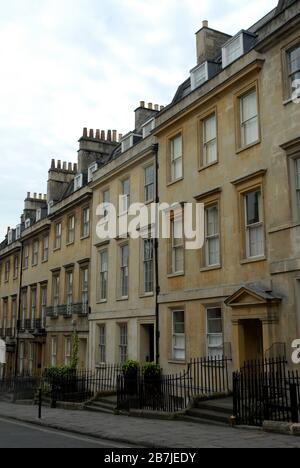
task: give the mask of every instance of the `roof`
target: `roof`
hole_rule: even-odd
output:
[[[285,8],[287,8],[298,0],[280,0],[277,7],[272,10],[266,15],[245,31],[251,34],[257,34],[257,40],[259,40],[259,31],[269,22],[277,15],[281,13]],[[189,78],[179,86],[173,99],[172,104],[173,105],[177,103],[185,97],[192,92],[191,85],[191,79]],[[222,63],[222,56],[219,54],[212,60],[217,63]]]

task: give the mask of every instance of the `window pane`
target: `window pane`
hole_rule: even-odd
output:
[[[180,134],[179,136],[173,139],[172,142],[172,158],[173,160],[180,159],[182,156],[182,137]]]
[[[215,235],[219,233],[219,223],[218,208],[219,207],[216,206],[209,208],[207,210],[207,236],[211,236]]]
[[[262,225],[257,227],[251,227],[249,230],[249,243],[250,257],[254,257],[263,255],[264,253],[264,244],[263,233],[263,229]]]
[[[260,192],[256,191],[258,192],[252,192],[246,195],[246,222],[248,226],[254,224],[261,222],[260,217],[260,200],[261,196]]]
[[[295,72],[300,70],[300,45],[290,52],[289,53],[289,72],[291,73],[295,73]]]
[[[204,120],[204,142],[206,143],[216,138],[216,117],[217,116],[213,115],[212,116]]]
[[[244,122],[253,118],[257,116],[258,112],[257,107],[257,95],[255,90],[250,93],[242,97],[241,99],[242,115],[241,113],[242,118],[242,122]]]

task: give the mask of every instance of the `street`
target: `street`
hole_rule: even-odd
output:
[[[33,426],[29,424],[12,421],[0,418],[0,448],[82,448],[129,448],[129,445],[121,444],[105,441],[98,440],[82,436]]]

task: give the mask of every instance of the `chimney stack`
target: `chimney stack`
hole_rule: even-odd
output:
[[[221,49],[223,46],[232,36],[209,28],[209,24],[207,20],[202,21],[202,27],[196,34],[197,58],[197,63],[200,64],[206,61],[212,61],[221,53]]]

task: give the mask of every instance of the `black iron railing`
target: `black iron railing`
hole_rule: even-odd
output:
[[[233,374],[234,415],[238,424],[243,424],[253,426],[262,426],[263,422],[267,420],[271,420],[281,422],[291,422],[298,423],[300,419],[300,375],[296,372],[288,372],[286,358],[276,358],[267,360],[247,362],[240,371]]]
[[[184,372],[174,375],[161,375],[154,378],[145,378],[140,372],[133,378],[121,374],[118,378],[118,389],[117,393],[118,401],[118,409],[142,409],[154,411],[169,412],[178,412],[186,410],[191,403],[196,399],[202,397],[210,397],[216,395],[224,395],[229,394],[231,390],[231,360],[223,357],[217,358],[206,357],[192,360],[188,366],[188,370]]]
[[[63,316],[65,318],[70,318],[74,315],[77,315],[81,317],[87,317],[89,313],[89,308],[88,304],[80,303],[77,303],[73,304],[63,305],[47,307],[46,310],[46,316],[50,318],[55,319],[59,317],[59,316]]]
[[[51,375],[51,372],[45,371],[43,379],[43,386],[48,388],[52,402],[60,401],[65,402],[85,402],[92,398],[99,393],[112,393],[117,391],[117,378],[121,371],[121,366],[117,365],[102,365],[94,371],[85,370],[77,371],[70,371],[63,375]]]
[[[0,394],[4,395],[11,396],[12,400],[24,399],[33,399],[37,388],[40,386],[40,378],[36,377],[28,376],[23,376],[0,379]]]

